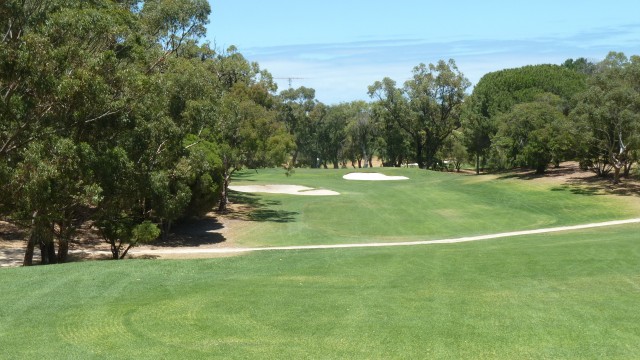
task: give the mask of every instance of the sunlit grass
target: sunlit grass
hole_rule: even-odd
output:
[[[501,179],[494,176],[477,176],[435,172],[413,169],[376,168],[362,171],[380,171],[388,175],[404,175],[411,179],[403,181],[344,181],[341,176],[354,169],[328,170],[298,169],[293,176],[287,177],[282,170],[246,171],[234,180],[233,184],[293,184],[338,191],[342,195],[321,197],[270,194],[236,194],[231,197],[234,202],[254,204],[253,220],[234,234],[234,241],[241,245],[263,245],[321,244],[384,241],[426,240],[588,223],[638,217],[637,199],[599,195],[588,192],[578,193],[571,187],[560,188],[557,184],[507,178]]]
[[[600,358],[633,359],[640,357],[640,249],[639,224],[612,228],[445,245],[392,248],[265,252],[238,257],[204,260],[156,261],[108,261],[0,270],[0,350],[0,358],[173,358],[178,359],[217,358],[232,359],[255,358],[469,358],[513,359],[518,358]]]

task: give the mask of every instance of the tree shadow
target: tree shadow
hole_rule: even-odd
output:
[[[229,192],[229,200],[233,205],[233,210],[227,213],[226,216],[233,219],[249,221],[285,223],[296,221],[296,216],[300,213],[291,211],[273,209],[270,207],[282,205],[282,201],[271,200],[267,200],[258,195],[247,193]]]
[[[255,174],[257,171],[255,173],[252,171],[244,171],[240,172],[236,172],[231,176],[231,180],[240,180],[248,182],[254,182],[257,180],[253,179],[253,178]]]
[[[577,169],[573,166],[558,166],[560,167],[547,169],[544,174],[539,174],[535,172],[535,170],[520,168],[513,170],[504,172],[504,175],[498,176],[497,179],[502,180],[511,179],[528,180],[532,180],[544,178],[550,178],[567,177],[572,175],[576,173]]]
[[[511,179],[528,180],[532,180],[546,178],[564,178],[563,184],[551,188],[551,191],[567,191],[577,195],[593,196],[604,195],[640,196],[640,182],[635,178],[622,178],[620,184],[613,184],[612,176],[604,177],[600,177],[593,173],[589,174],[582,170],[575,164],[569,164],[555,168],[549,168],[545,174],[537,174],[533,170],[519,169],[515,171],[498,177],[501,180]]]
[[[597,187],[586,187],[582,186],[570,185],[563,185],[551,188],[551,191],[557,192],[564,191],[568,191],[574,194],[579,195],[593,196],[598,195],[605,195],[601,191],[601,189]]]
[[[203,245],[218,244],[226,241],[225,237],[219,232],[224,226],[214,217],[208,215],[202,218],[186,219],[181,221],[173,226],[169,235],[164,240],[160,238],[152,243],[153,246],[168,247],[193,247]]]

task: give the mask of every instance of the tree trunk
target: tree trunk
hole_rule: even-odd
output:
[[[613,183],[615,184],[619,184],[620,180],[620,172],[621,168],[618,166],[614,166],[614,178]]]
[[[119,258],[120,259],[124,259],[124,258],[128,253],[128,252],[131,248],[132,246],[133,248],[133,244],[129,244],[125,250]]]
[[[223,180],[223,184],[221,188],[220,201],[218,209],[219,212],[226,212],[227,210],[228,198],[228,188],[230,180],[230,174],[228,169],[224,169]]]
[[[629,161],[624,167],[624,171],[623,175],[626,179],[627,178],[630,176],[630,172],[632,167],[633,162],[631,161]]]
[[[479,175],[480,173],[480,157],[479,153],[476,153],[476,175]]]
[[[32,266],[33,264],[33,257],[35,249],[36,239],[32,231],[30,235],[28,240],[24,258],[23,262],[23,266]]]
[[[418,167],[422,170],[425,166],[425,164],[423,156],[423,151],[422,142],[421,142],[419,137],[416,137],[415,141],[416,153],[416,162],[418,163]]]
[[[33,266],[33,257],[35,250],[35,246],[39,241],[39,220],[37,216],[38,212],[36,211],[32,214],[31,229],[28,240],[23,261],[23,266]]]
[[[69,240],[66,238],[60,238],[58,242],[58,246],[57,263],[63,263],[67,262],[69,246]]]
[[[168,237],[171,227],[171,220],[163,219],[163,221],[161,221],[161,229],[162,227],[161,237],[162,241],[167,241]]]
[[[57,258],[55,250],[55,244],[52,238],[48,239],[44,239],[40,241],[40,247],[42,260],[41,263],[42,265],[55,264],[57,263]]]
[[[111,240],[111,239],[107,242],[109,242],[113,260],[118,260],[119,258],[119,253],[120,245],[116,245],[116,244],[115,240]]]

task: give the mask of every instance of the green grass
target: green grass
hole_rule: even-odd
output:
[[[507,177],[496,180],[495,176],[469,176],[412,169],[375,168],[367,171],[381,171],[388,175],[405,175],[411,180],[378,182],[342,180],[342,176],[353,169],[329,170],[298,169],[293,176],[287,178],[282,170],[265,170],[240,173],[233,181],[233,185],[252,184],[291,184],[328,189],[340,192],[339,196],[314,197],[272,194],[233,194],[232,201],[254,204],[255,210],[251,217],[254,221],[234,233],[234,240],[238,245],[259,246],[353,243],[384,241],[403,241],[436,239],[588,223],[638,217],[640,213],[636,198],[607,196],[570,186],[560,186],[547,182],[515,179]]]
[[[257,252],[235,257],[214,259],[101,261],[0,270],[0,359],[32,358],[175,359],[219,358],[224,359],[351,359],[438,358],[461,359],[564,359],[640,359],[640,224],[453,244],[382,248]],[[248,216],[253,220],[233,232],[239,245],[311,244],[446,238],[637,217],[637,198],[601,196],[588,189],[510,178],[464,176],[407,169],[383,169],[387,175],[406,175],[412,180],[396,182],[358,182],[341,180],[346,170],[328,171],[299,170],[290,178],[275,170],[238,174],[235,184],[296,184],[339,191],[343,195],[332,197],[234,194],[234,200],[249,203],[255,210]]]
[[[0,358],[75,358],[197,359],[206,358],[235,359],[255,358],[272,359],[333,358],[402,359],[425,358],[475,359],[570,358],[601,359],[640,359],[640,224],[619,227],[446,245],[389,248],[262,252],[237,257],[200,260],[164,261],[154,260],[106,261],[26,268],[3,269],[0,273]]]

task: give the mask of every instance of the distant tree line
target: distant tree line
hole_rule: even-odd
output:
[[[222,51],[201,43],[211,9],[207,0],[102,0],[80,1],[52,0],[6,0],[0,6],[0,217],[28,230],[29,237],[23,264],[31,266],[36,249],[44,263],[66,262],[70,246],[82,224],[90,223],[111,249],[113,259],[123,258],[131,247],[167,235],[174,222],[187,217],[201,216],[215,207],[226,212],[229,182],[234,172],[244,168],[283,167],[290,172],[296,167],[370,167],[378,157],[386,167],[415,163],[425,169],[441,169],[444,165],[459,169],[466,161],[474,164],[477,172],[524,166],[542,173],[549,166],[565,160],[576,160],[602,177],[613,173],[615,183],[628,174],[638,158],[640,111],[640,57],[613,53],[597,64],[580,58],[560,65],[540,65],[504,70],[485,75],[468,96],[470,84],[452,60],[415,66],[411,79],[400,85],[386,77],[368,87],[371,103],[360,101],[327,106],[315,99],[315,89],[302,87],[278,92],[271,74],[246,59],[234,46]]]

